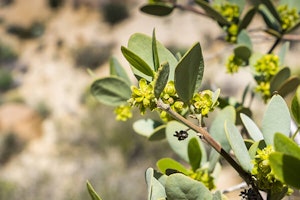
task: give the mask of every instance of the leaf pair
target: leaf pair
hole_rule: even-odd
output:
[[[249,134],[256,143],[250,143],[249,153],[245,143],[245,142],[238,130],[232,121],[225,122],[225,130],[228,141],[237,159],[241,165],[244,170],[251,172],[252,168],[251,158],[256,152],[257,148],[267,145],[274,145],[274,137],[275,133],[279,132],[287,136],[290,134],[290,124],[291,120],[288,108],[283,98],[278,95],[274,95],[268,105],[263,117],[262,126],[262,132],[259,129],[251,119],[245,115],[241,113],[241,118],[243,123]],[[263,139],[265,143],[259,143]]]

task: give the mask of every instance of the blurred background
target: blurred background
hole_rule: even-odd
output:
[[[113,55],[118,58],[126,69],[130,69],[120,50],[121,45],[126,46],[130,35],[139,32],[150,35],[155,27],[157,39],[173,51],[184,51],[197,41],[201,43],[206,65],[204,84],[212,83],[221,89],[223,95],[241,95],[242,89],[252,80],[248,72],[241,72],[237,75],[226,75],[224,63],[231,47],[219,40],[222,34],[218,27],[210,20],[191,13],[176,11],[170,16],[162,18],[154,17],[141,13],[138,8],[147,1],[140,0],[0,0],[0,200],[39,200],[44,199],[67,200],[76,200],[89,199],[86,187],[86,180],[90,181],[103,199],[146,199],[147,193],[144,178],[144,172],[149,167],[154,167],[157,160],[163,157],[175,157],[166,142],[150,142],[133,132],[132,123],[140,117],[135,117],[127,122],[116,122],[112,108],[100,104],[89,94],[89,87],[96,78],[108,75],[108,59]],[[295,62],[296,53],[300,47],[294,44],[288,63],[299,69],[299,63]],[[273,40],[259,40],[258,36],[257,49],[268,48]],[[91,77],[87,71],[89,67],[98,77]],[[238,175],[229,173],[231,178]],[[259,118],[261,113],[253,113]],[[228,181],[225,177],[220,182]]]

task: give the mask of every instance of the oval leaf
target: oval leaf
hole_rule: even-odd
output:
[[[130,64],[133,67],[145,75],[149,76],[153,78],[154,76],[154,74],[151,68],[146,62],[133,52],[126,48],[127,47],[122,46],[121,49],[122,53],[126,59]]]
[[[256,141],[263,140],[263,136],[261,132],[254,122],[246,115],[242,113],[241,112],[240,116],[243,123],[249,134],[254,141]]]
[[[237,46],[234,50],[234,52],[235,56],[241,59],[246,62],[248,62],[248,58],[249,59],[251,55],[251,51],[247,46],[239,45],[241,46]]]
[[[285,183],[296,188],[300,189],[300,175],[299,171],[300,167],[300,160],[292,156],[279,152],[273,152],[269,157],[270,167],[271,165],[272,170],[276,177],[276,178]]]
[[[284,62],[286,54],[288,51],[290,46],[290,42],[285,42],[281,47],[279,53],[278,52],[279,62],[281,63],[279,63],[281,66],[284,65]]]
[[[287,67],[286,67],[282,69],[271,79],[270,84],[270,92],[273,93],[274,91],[278,91],[279,89],[288,78],[290,77],[291,73],[290,69]]]
[[[226,135],[233,151],[242,168],[246,171],[249,172],[251,172],[253,165],[252,165],[250,156],[246,147],[243,139],[240,133],[234,124],[231,122],[226,121],[225,124],[225,129]]]
[[[137,55],[149,65],[153,71],[155,71],[154,62],[153,64],[152,46],[152,42],[153,42],[152,38],[144,34],[138,33],[134,33],[130,38],[128,42],[128,49],[135,53]],[[156,39],[156,44],[159,60],[161,62],[168,62],[170,67],[170,74],[169,78],[170,80],[174,80],[174,74],[175,68],[178,62],[174,55],[159,42]],[[133,68],[132,69],[134,74],[140,77],[143,75],[143,74]],[[142,77],[149,81],[153,81],[151,77],[147,76],[148,77]]]
[[[198,142],[196,138],[193,138],[189,141],[188,146],[188,152],[189,162],[191,166],[193,171],[196,171],[200,166],[202,156],[201,149]]]
[[[145,13],[152,15],[159,16],[164,16],[168,15],[172,12],[174,8],[171,4],[163,3],[151,3],[153,4],[148,4],[141,7],[140,10]]]
[[[175,170],[184,174],[189,175],[187,174],[191,173],[190,171],[186,169],[183,165],[176,161],[170,158],[163,158],[159,160],[156,165],[157,165],[158,169],[164,174],[166,174],[166,171],[169,169]]]
[[[155,177],[154,174],[154,170],[152,168],[148,168],[145,174],[145,177],[148,188],[148,200],[154,200],[161,199],[165,199],[166,195],[164,187]]]
[[[131,96],[131,90],[128,84],[123,80],[119,78],[115,77],[106,77],[108,78],[97,79],[99,80],[94,81],[91,87],[91,91],[92,95],[94,95],[97,100],[104,104],[112,106],[116,106],[121,105],[127,103],[127,101]]]
[[[163,91],[168,81],[169,74],[170,70],[169,65],[168,63],[163,63],[160,68],[157,74],[157,79],[155,81],[154,90],[154,94],[157,99],[161,96],[160,95]]]
[[[196,85],[199,79],[199,73],[203,74],[203,60],[201,48],[199,43],[196,43],[181,59],[178,64],[175,70],[175,87],[177,92],[179,96],[185,103],[189,103],[190,99],[191,99],[196,89]]]
[[[244,29],[246,29],[251,22],[256,12],[257,12],[257,8],[256,7],[252,7],[252,8],[248,10],[244,17],[242,18],[240,23],[239,24],[239,32]]]
[[[262,131],[266,144],[269,145],[269,144],[273,145],[273,141],[274,135],[277,131],[278,132],[282,133],[287,136],[290,134],[290,126],[291,120],[288,108],[284,100],[281,96],[277,95],[274,95],[271,99],[264,114],[262,124]]]
[[[170,175],[167,179],[166,184],[166,188],[167,199],[171,199],[173,200],[178,199],[178,200],[182,199],[204,200],[202,199],[208,200],[212,200],[212,195],[209,190],[205,187],[203,183],[194,180],[182,174],[178,173]]]
[[[279,94],[284,97],[285,96],[296,89],[300,84],[300,78],[296,76],[292,76],[284,82],[280,87],[278,90],[278,94]]]
[[[300,148],[293,140],[286,136],[280,133],[276,133],[274,137],[274,146],[276,151],[284,153],[284,154],[292,156],[297,158],[300,159]]]
[[[252,44],[251,39],[247,32],[248,31],[242,30],[241,31],[238,35],[237,39],[237,43],[238,45],[242,45],[248,47],[249,50],[252,51]]]
[[[277,20],[267,8],[265,5],[261,4],[260,3],[259,10],[261,14],[262,14],[263,18],[267,25],[270,29],[275,31],[274,34],[276,33],[276,34],[280,35],[281,29],[280,21]]]

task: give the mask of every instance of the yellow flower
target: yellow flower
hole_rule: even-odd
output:
[[[117,107],[116,107],[114,111],[114,112],[116,115],[116,120],[122,121],[126,121],[128,119],[132,117],[131,106],[129,105],[121,105]]]

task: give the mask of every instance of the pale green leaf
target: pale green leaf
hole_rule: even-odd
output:
[[[156,37],[155,33],[155,29],[153,29],[152,38],[152,53],[153,59],[154,71],[157,71],[159,69],[160,63],[158,54],[157,45]]]
[[[246,171],[250,173],[253,167],[253,164],[251,163],[251,159],[247,149],[245,145],[244,141],[240,133],[236,127],[232,122],[228,121],[226,121],[225,124],[225,129],[226,135],[233,151],[242,168]]]
[[[148,67],[149,65],[154,72],[155,70],[153,61],[152,48],[152,38],[144,34],[140,33],[134,33],[130,38],[128,42],[128,49],[135,53],[137,55],[143,60],[147,63]],[[170,80],[174,80],[174,74],[175,68],[178,62],[174,55],[167,49],[158,41],[156,40],[157,51],[160,63],[167,62],[168,62],[170,67],[170,74],[169,78]],[[137,70],[133,68],[132,69],[134,74],[140,77],[141,77],[142,74]],[[150,81],[153,79],[152,78],[148,76],[146,80]]]
[[[291,119],[289,111],[287,106],[286,103],[282,97],[278,95],[274,95],[268,104],[267,109],[264,114],[262,124],[262,131],[266,144],[269,145],[269,144],[273,145],[273,141],[274,135],[277,131],[278,132],[282,133],[287,136],[290,134],[290,127]]]
[[[283,66],[284,64],[284,62],[286,54],[288,51],[290,47],[290,42],[285,42],[281,47],[279,53],[278,53],[280,65]]]
[[[254,141],[256,141],[263,140],[263,136],[261,132],[254,122],[246,115],[242,113],[241,112],[240,116],[243,123],[249,134]]]
[[[198,181],[192,179],[182,174],[178,173],[170,175],[167,179],[166,186],[165,190],[166,188],[167,199],[176,200],[206,200],[212,200],[212,195],[208,189],[204,186],[204,184]]]
[[[97,100],[104,104],[112,106],[118,106],[124,104],[126,104],[128,99],[131,97],[131,90],[128,84],[122,79],[115,77],[109,77],[100,79],[94,81],[91,87],[91,91],[92,95],[94,95]]]
[[[164,187],[154,176],[154,170],[152,168],[148,168],[145,174],[145,177],[148,189],[148,200],[152,200],[165,199],[166,195]]]

